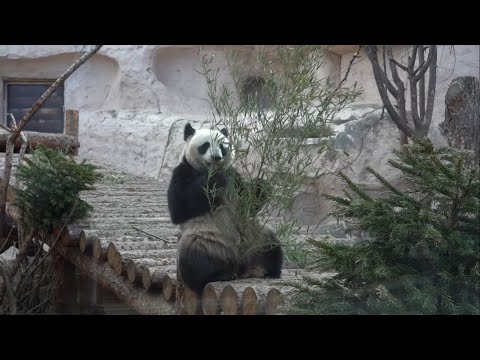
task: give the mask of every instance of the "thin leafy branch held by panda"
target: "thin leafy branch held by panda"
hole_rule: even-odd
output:
[[[331,139],[332,133],[329,125],[338,112],[354,101],[361,92],[355,85],[347,87],[344,81],[340,82],[330,77],[322,78],[318,75],[326,56],[325,47],[319,46],[257,46],[251,50],[234,50],[225,52],[230,80],[230,85],[218,85],[226,82],[221,79],[213,57],[205,55],[202,61],[202,74],[207,84],[209,100],[213,103],[213,124],[218,127],[225,126],[229,129],[231,142],[236,151],[234,166],[250,185],[237,194],[238,208],[244,219],[254,215],[264,224],[276,222],[276,231],[282,239],[294,236],[298,231],[299,226],[294,218],[283,222],[281,217],[287,210],[292,211],[293,195],[318,174],[317,160],[328,152],[334,157],[335,151]],[[308,138],[316,138],[320,144],[320,151],[311,151],[304,145]]]

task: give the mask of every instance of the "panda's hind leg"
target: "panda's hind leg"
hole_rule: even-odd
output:
[[[221,259],[196,248],[180,249],[178,266],[182,279],[187,286],[198,294],[201,294],[205,285],[210,282],[221,281],[229,281],[237,278],[237,268],[233,262],[229,262]]]
[[[250,257],[247,261],[248,262],[241,267],[239,278],[280,278],[281,276],[283,261],[283,252],[280,245],[276,245],[260,253]]]
[[[265,270],[265,277],[270,278],[280,278],[281,276],[283,261],[283,253],[282,249],[280,245],[277,245],[262,254],[260,261]]]

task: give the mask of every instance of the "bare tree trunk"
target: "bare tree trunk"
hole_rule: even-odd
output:
[[[480,162],[480,83],[478,78],[471,76],[465,76],[453,79],[448,89],[445,100],[445,121],[440,124],[440,128],[443,134],[447,139],[450,146],[473,151],[475,154],[473,161],[476,167]]]
[[[25,136],[25,140],[21,139],[17,139],[15,142],[14,149],[20,149],[20,156],[25,152],[27,145],[34,149],[41,145],[53,149],[66,149],[70,151],[78,149],[79,145],[78,140],[71,136],[63,134],[45,133],[26,131],[21,133]],[[6,148],[8,138],[11,134],[1,132],[0,135],[0,149]]]

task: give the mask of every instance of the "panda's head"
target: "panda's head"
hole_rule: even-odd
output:
[[[184,139],[186,143],[183,154],[187,162],[195,169],[199,171],[207,170],[212,167],[216,169],[225,169],[231,164],[234,159],[235,153],[228,138],[228,132],[225,128],[221,130],[205,129],[201,129],[195,130],[188,122],[184,129]]]

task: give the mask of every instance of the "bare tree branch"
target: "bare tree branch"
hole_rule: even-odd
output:
[[[431,45],[429,49],[430,49],[429,56],[430,60],[427,59],[427,63],[429,63],[429,69],[430,67],[429,75],[428,92],[426,108],[425,119],[423,125],[423,131],[424,135],[426,135],[430,126],[432,118],[433,112],[434,103],[436,86],[436,80],[437,58],[437,47]]]
[[[435,62],[435,69],[436,67],[436,58],[437,60],[436,53],[436,46],[434,45],[429,45],[429,54],[426,61],[418,68],[413,72],[415,83],[417,82],[425,75],[426,71],[430,66],[433,61]]]
[[[19,252],[14,260],[10,269],[10,273],[9,274],[11,278],[13,278],[18,270],[20,268],[21,264],[26,257],[28,252],[28,248],[34,237],[36,233],[34,229],[25,240]]]
[[[412,74],[413,72],[414,66],[415,64],[418,47],[419,46],[415,45],[412,50],[412,53],[410,57],[409,58],[408,68],[412,70]]]
[[[384,45],[384,57],[385,55],[385,49],[391,62],[389,62],[393,79],[398,88],[397,93],[396,99],[400,114],[400,117],[408,127],[408,121],[406,113],[406,108],[405,91],[406,91],[404,83],[401,79],[397,72],[396,65],[392,62],[393,58],[393,54],[391,45]]]
[[[377,57],[377,49],[375,45],[366,45],[365,48],[366,48],[368,57],[372,65],[373,72],[382,101],[387,111],[394,122],[401,131],[405,133],[407,137],[411,137],[413,133],[412,129],[405,122],[399,115],[396,111],[388,96],[386,89],[388,80],[387,78],[385,83],[386,74],[382,75],[383,71],[380,67]]]
[[[334,92],[335,93],[337,92],[346,81],[353,65],[353,63],[355,60],[355,59],[360,57],[360,51],[363,46],[364,45],[360,45],[350,61],[346,72],[344,77],[336,88]]]
[[[132,228],[140,232],[145,234],[146,235],[151,237],[162,241],[167,244],[173,243],[175,242],[166,240],[165,239],[154,235],[146,232],[134,226],[132,226]]]
[[[373,51],[375,52],[371,55],[374,56],[375,61],[378,66],[378,74],[379,76],[382,80],[385,85],[387,90],[395,97],[397,96],[397,90],[394,86],[389,80],[386,71],[382,70],[378,62],[377,53],[377,49],[375,45],[369,45],[370,47],[374,47],[369,50]],[[369,55],[369,57],[372,62],[372,57],[371,59]],[[368,56],[368,51],[367,54]]]
[[[424,121],[425,117],[425,79],[423,76],[420,80],[419,85],[419,115],[422,122]],[[420,45],[419,50],[419,63],[422,64],[424,63],[424,52],[425,50],[423,45]]]
[[[422,123],[418,113],[418,105],[417,101],[418,97],[417,92],[417,84],[414,80],[414,75],[413,77],[415,63],[415,59],[418,47],[419,46],[415,46],[412,57],[410,59],[408,67],[408,77],[410,85],[410,99],[411,105],[410,103],[412,118],[416,129],[420,128]]]
[[[6,237],[4,238],[2,233],[2,237],[0,237],[0,254],[4,253],[7,250],[13,245],[14,245],[14,239],[10,234]],[[4,221],[3,219],[2,221]]]
[[[390,59],[389,57],[389,61],[391,62],[400,68],[405,71],[408,71],[408,68],[394,59],[392,56]],[[390,45],[389,47],[391,47]]]
[[[382,70],[379,65],[377,55],[377,48],[374,44],[366,46],[368,56],[371,63],[378,89],[383,103],[393,121],[404,134],[408,138],[415,136],[421,137],[427,135],[431,123],[433,111],[433,106],[435,94],[437,59],[437,49],[436,45],[428,45],[429,53],[426,61],[424,52],[427,47],[423,45],[417,45],[413,46],[411,55],[408,60],[408,65],[406,66],[394,59],[392,51],[391,45],[384,45],[384,63],[385,61],[385,52],[387,52],[391,71],[391,75],[397,87],[397,92],[394,96],[396,103],[396,108],[391,102],[386,91],[392,85],[386,74],[386,69]],[[398,68],[402,70],[406,73],[410,88],[410,98],[411,114],[413,121],[414,128],[409,127],[406,109],[405,86],[398,72]],[[425,105],[425,75],[427,69],[430,69],[429,76],[429,82],[427,99]],[[415,64],[418,56],[419,67],[415,68]],[[417,82],[420,82],[418,89]]]
[[[4,266],[4,262],[0,260],[0,275],[3,279],[4,284],[7,295],[8,296],[10,313],[11,315],[15,315],[17,310],[16,305],[16,300],[8,272]]]
[[[22,131],[20,132],[21,144],[22,144],[19,153],[19,160],[18,165],[22,165],[21,164],[23,160],[28,143],[28,139],[24,132]],[[12,119],[12,130],[15,131],[17,127],[17,125],[15,117],[12,113],[10,113],[6,115],[10,115]],[[19,183],[19,178],[17,178],[15,183],[15,187],[17,188]],[[11,129],[9,132],[12,133]]]

